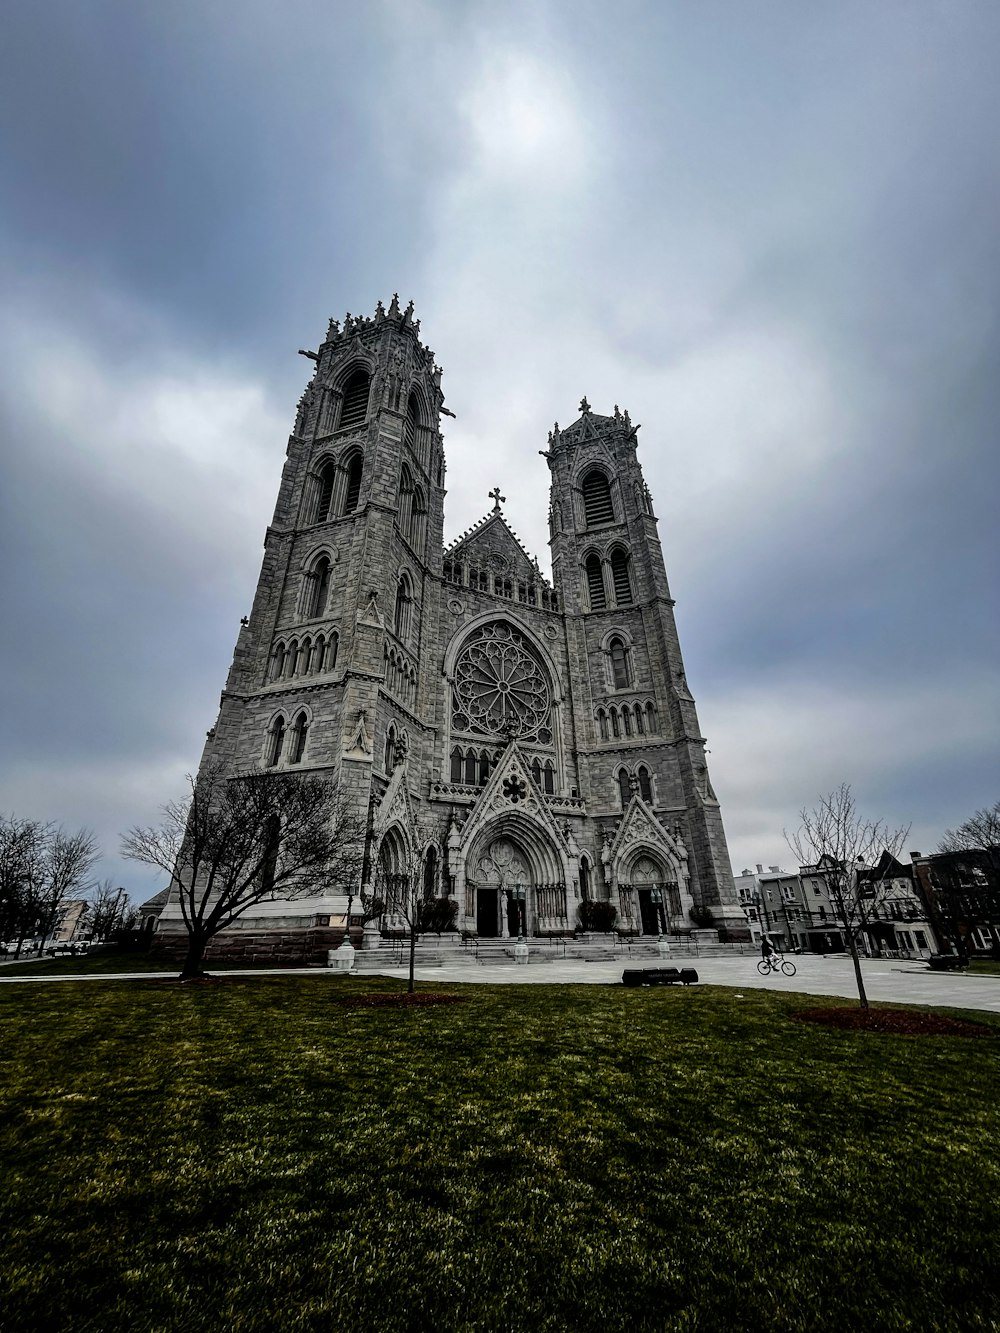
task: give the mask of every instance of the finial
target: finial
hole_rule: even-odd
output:
[[[621,420],[621,414],[618,403],[614,404],[614,417],[616,421]]]
[[[377,322],[381,322],[385,316],[385,312],[383,302],[379,299],[376,306],[376,315],[375,317]]]
[[[388,313],[389,317],[394,318],[398,318],[400,314],[398,299],[398,293],[394,292],[392,298]]]
[[[493,512],[499,512],[501,504],[506,502],[506,497],[500,494],[499,486],[497,486],[487,494],[495,500]]]
[[[412,298],[408,303],[403,315],[404,323],[409,323],[412,319],[414,307]]]
[[[591,410],[590,405],[585,395],[581,400],[579,407],[579,409],[582,414],[588,414]]]

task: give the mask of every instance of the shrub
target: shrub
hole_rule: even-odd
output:
[[[581,928],[585,931],[591,931],[601,933],[610,932],[614,927],[617,916],[617,909],[609,900],[585,900],[580,903],[579,910]]]
[[[419,905],[419,914],[418,931],[423,933],[432,932],[439,934],[456,929],[456,920],[458,912],[458,903],[446,897],[442,897],[423,901]]]

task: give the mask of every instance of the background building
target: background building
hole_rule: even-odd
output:
[[[617,907],[619,930],[639,934],[690,928],[692,907],[708,910],[722,934],[746,938],[746,922],[736,903],[721,816],[684,667],[652,502],[637,456],[638,428],[620,408],[599,416],[584,399],[573,425],[549,431],[551,582],[505,520],[499,486],[484,517],[445,550],[441,370],[419,336],[419,323],[394,300],[371,317],[331,322],[295,417],[253,607],[242,628],[203,763],[221,760],[235,772],[262,766],[327,773],[367,817],[369,832],[361,884],[333,884],[315,900],[267,904],[230,935],[282,937],[291,953],[325,947],[347,909],[347,894],[372,896],[401,877],[418,876],[423,894],[455,902],[458,927],[468,935],[565,934],[576,928],[583,899],[608,899]],[[168,902],[158,919],[161,933],[179,929],[177,905]]]

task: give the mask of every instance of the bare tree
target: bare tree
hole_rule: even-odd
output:
[[[116,932],[134,928],[139,914],[132,904],[127,891],[121,886],[113,886],[110,880],[106,879],[95,885],[89,906],[91,936],[95,940],[106,940]]]
[[[869,1008],[858,950],[858,938],[870,915],[891,885],[891,868],[909,835],[909,828],[892,828],[883,821],[868,819],[860,813],[849,784],[844,783],[821,799],[814,808],[800,810],[800,828],[792,834],[784,833],[786,842],[799,864],[815,866],[825,879],[835,908],[842,922],[854,967],[861,1008]],[[858,871],[870,869],[880,862],[887,869],[883,880],[870,873],[861,878]]]
[[[1000,799],[990,808],[984,808],[976,812],[954,830],[946,830],[938,846],[938,853],[956,853],[979,850],[1000,853]]]
[[[420,935],[433,932],[439,934],[452,928],[457,912],[457,905],[451,899],[435,897],[423,881],[423,863],[419,852],[413,852],[402,871],[392,872],[383,860],[377,861],[372,909],[377,902],[380,914],[403,922],[408,942],[408,992],[413,994],[415,987],[415,958],[416,944]]]
[[[171,898],[179,903],[189,942],[181,978],[202,976],[202,960],[209,941],[259,903],[280,899],[292,900],[307,897],[335,882],[354,884],[360,872],[365,823],[354,816],[331,783],[322,777],[267,770],[232,775],[220,764],[206,769],[198,778],[189,776],[190,796],[165,806],[160,826],[130,829],[121,842],[124,856],[165,871],[171,878]]]
[[[0,816],[0,908],[7,928],[18,940],[17,955],[28,935],[40,935],[42,951],[55,926],[61,909],[73,893],[83,893],[89,889],[91,872],[100,855],[94,835],[85,828],[70,834],[61,826],[12,816]]]

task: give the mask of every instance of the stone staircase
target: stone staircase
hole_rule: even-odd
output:
[[[541,965],[555,961],[616,962],[625,966],[641,962],[663,961],[682,965],[700,957],[722,957],[756,951],[749,945],[679,941],[671,940],[669,956],[662,955],[655,937],[609,938],[532,938],[528,940],[528,965]],[[444,966],[514,966],[515,939],[495,939],[463,940],[457,935],[429,936],[418,939],[415,954],[416,967],[422,969]],[[409,940],[383,938],[373,947],[359,948],[355,957],[355,971],[371,972],[393,967],[406,967],[409,959]]]

